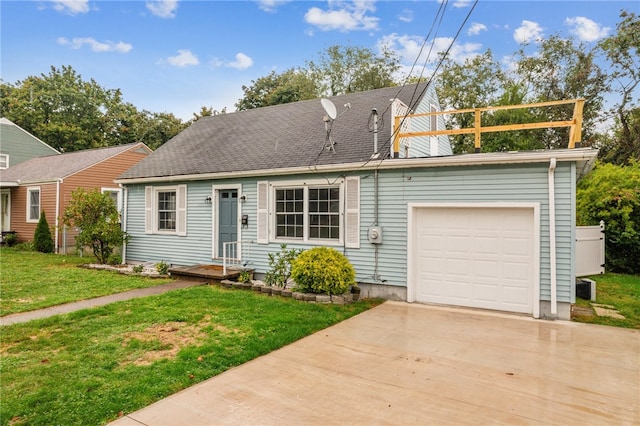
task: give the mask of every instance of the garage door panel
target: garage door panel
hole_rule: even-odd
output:
[[[417,240],[415,246],[417,256],[416,263],[416,301],[532,313],[533,286],[534,220],[532,208],[485,208],[437,208],[420,208],[416,213]]]

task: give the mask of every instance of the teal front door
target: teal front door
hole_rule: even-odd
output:
[[[219,192],[218,219],[219,217],[218,230],[219,234],[218,241],[218,256],[223,257],[223,244],[226,242],[233,242],[237,241],[238,235],[237,236],[238,220],[237,216],[238,210],[238,191],[234,189],[232,190],[220,190]],[[233,253],[227,253],[227,256],[231,256]]]

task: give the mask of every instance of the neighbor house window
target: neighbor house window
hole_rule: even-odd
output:
[[[6,154],[0,154],[0,169],[5,169],[9,167],[9,156]]]
[[[187,211],[187,189],[186,185],[176,185],[178,186],[157,187],[149,186],[145,187],[145,233],[170,233],[180,235],[186,235]]]
[[[316,240],[340,240],[341,233],[340,216],[340,187],[321,187],[305,186],[290,188],[275,188],[275,196],[276,238],[289,239]]]
[[[40,195],[40,187],[31,187],[27,189],[27,222],[37,222],[40,217],[41,204]]]
[[[113,201],[116,206],[119,213],[122,211],[122,192],[120,188],[102,188],[101,191],[103,194],[107,194]]]

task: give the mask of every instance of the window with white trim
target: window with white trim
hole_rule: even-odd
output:
[[[40,187],[28,187],[27,190],[27,213],[26,211],[27,222],[38,222],[40,217],[41,206],[40,191]]]
[[[157,187],[149,186],[145,188],[145,233],[167,233],[181,235],[186,235],[187,195],[187,189],[186,185],[179,185],[168,187]]]
[[[341,241],[341,229],[340,186],[323,187],[304,186],[298,187],[274,188],[275,204],[275,238],[281,239],[322,240],[328,240]]]
[[[9,167],[9,155],[5,154],[0,154],[0,169],[5,169]]]
[[[160,231],[176,231],[176,226],[177,209],[176,200],[176,191],[158,191],[157,193],[157,229]]]
[[[299,182],[275,182],[261,181],[257,182],[257,244],[288,241],[304,243],[324,243],[330,245],[344,244],[346,248],[360,248],[360,197],[359,193],[360,177],[354,176],[329,184],[322,180]]]
[[[112,199],[116,206],[119,213],[123,212],[122,211],[122,192],[120,188],[101,188],[101,193],[106,194]]]

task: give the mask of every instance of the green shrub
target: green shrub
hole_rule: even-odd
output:
[[[169,270],[169,264],[168,264],[164,261],[160,261],[160,262],[156,264],[156,268],[159,274],[163,275],[167,275]]]
[[[132,269],[134,273],[139,274],[143,272],[144,268],[145,267],[141,264],[140,264],[133,266],[133,268]]]
[[[122,263],[122,259],[120,255],[118,254],[111,254],[108,259],[108,264],[111,265],[118,265]]]
[[[244,270],[240,272],[238,276],[237,281],[241,283],[247,283],[251,281],[251,273],[248,271]]]
[[[315,293],[340,294],[344,293],[353,285],[355,285],[355,271],[347,257],[335,249],[326,247],[316,247],[305,251],[298,255],[292,263],[292,269],[291,276],[296,283],[296,287],[299,291]]]
[[[640,163],[632,160],[629,164],[622,166],[611,164],[597,164],[593,171],[578,183],[576,198],[577,202],[576,206],[577,220],[577,225],[598,225],[602,219],[605,223],[605,230],[606,266],[608,271],[636,274],[640,272]]]
[[[86,191],[81,187],[72,192],[71,199],[65,210],[63,220],[64,225],[80,228],[80,233],[76,238],[77,248],[91,247],[94,255],[99,263],[106,264],[113,253],[115,248],[127,241],[129,237],[121,228],[118,210],[116,205],[108,194],[102,193],[97,189]]]
[[[53,252],[54,246],[52,235],[47,221],[46,216],[44,211],[42,211],[34,234],[34,248],[38,251],[44,253],[49,253]]]
[[[26,241],[18,243],[14,246],[15,251],[16,250],[21,251],[34,251],[34,245],[32,241]]]
[[[12,247],[16,245],[18,239],[17,234],[13,233],[11,234],[6,234],[3,239],[3,241],[8,247]]]
[[[291,267],[292,261],[303,251],[300,249],[287,249],[287,245],[283,243],[281,246],[281,251],[278,253],[268,253],[269,261],[269,269],[265,275],[265,282],[270,286],[276,286],[284,288],[286,285],[291,275]]]

